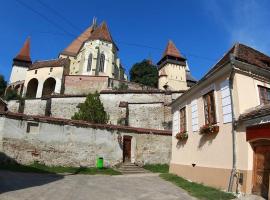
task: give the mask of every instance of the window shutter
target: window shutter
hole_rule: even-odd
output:
[[[223,119],[223,123],[233,122],[232,121],[232,117],[231,100],[229,84],[229,80],[226,80],[221,83],[221,89],[222,103]]]
[[[192,120],[192,129],[193,133],[194,131],[198,131],[199,127],[198,122],[198,113],[197,100],[193,100],[191,103]]]
[[[179,120],[180,122],[179,117],[179,111],[175,111],[173,114],[173,135],[176,135],[179,131]]]

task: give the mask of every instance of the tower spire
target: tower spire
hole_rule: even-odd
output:
[[[31,62],[30,51],[30,37],[28,37],[25,42],[23,46],[19,52],[14,59],[14,60],[19,61]]]

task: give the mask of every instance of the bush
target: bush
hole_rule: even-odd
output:
[[[109,117],[105,110],[103,105],[100,99],[100,97],[99,93],[95,92],[94,94],[88,94],[86,98],[85,102],[79,105],[79,111],[75,113],[72,119],[79,120],[90,121],[88,122],[95,123],[104,124],[108,122]]]

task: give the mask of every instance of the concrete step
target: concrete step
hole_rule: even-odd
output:
[[[149,173],[148,171],[132,163],[123,163],[117,170],[124,174],[138,174]]]

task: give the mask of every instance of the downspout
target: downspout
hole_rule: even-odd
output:
[[[233,159],[232,168],[230,178],[228,189],[229,192],[232,192],[233,188],[234,179],[236,178],[237,172],[236,162],[237,158],[236,149],[236,141],[235,124],[235,115],[234,108],[233,91],[233,84],[235,72],[235,66],[234,64],[235,58],[233,54],[231,54],[230,57],[230,64],[232,65],[232,69],[230,73],[229,80],[229,86],[231,101],[232,122],[232,131],[231,129],[232,137],[232,147],[233,155],[232,153]]]

